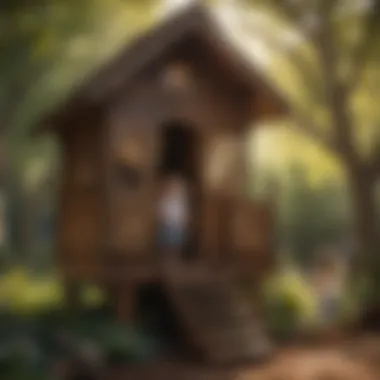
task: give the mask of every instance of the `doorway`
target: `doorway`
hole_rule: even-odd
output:
[[[170,299],[165,291],[164,287],[158,283],[154,282],[140,285],[137,292],[136,317],[140,328],[152,337],[162,354],[168,354],[182,357],[182,359],[190,354],[183,331]]]
[[[162,147],[158,170],[160,182],[164,178],[175,176],[184,180],[188,189],[189,197],[189,229],[188,238],[182,254],[182,258],[187,259],[194,259],[198,248],[199,238],[200,210],[200,155],[201,149],[200,144],[199,133],[193,125],[179,121],[173,121],[162,124],[161,128],[161,139]]]

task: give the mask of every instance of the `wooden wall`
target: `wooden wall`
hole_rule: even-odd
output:
[[[120,110],[114,110],[110,120],[113,132],[110,143],[110,158],[109,163],[110,183],[110,216],[111,220],[110,243],[113,252],[117,255],[128,255],[129,259],[140,260],[150,252],[153,242],[152,237],[154,226],[155,195],[154,176],[154,169],[156,162],[157,142],[151,129],[147,119],[142,111],[131,102]]]
[[[158,184],[157,168],[162,148],[161,127],[164,122],[181,121],[193,127],[198,137],[200,166],[199,187],[200,200],[198,213],[200,234],[198,247],[200,256],[211,261],[239,261],[245,266],[257,262],[256,267],[265,266],[265,255],[268,251],[270,236],[270,223],[259,217],[253,204],[245,203],[246,174],[244,151],[244,136],[241,132],[241,120],[230,93],[194,70],[185,81],[185,87],[168,86],[164,79],[164,66],[143,76],[124,92],[117,94],[102,113],[92,112],[79,119],[62,133],[63,176],[61,205],[60,260],[65,269],[74,268],[79,276],[90,277],[107,262],[117,264],[135,262],[152,262],[156,256],[156,208]]]
[[[231,226],[231,240],[236,262],[241,268],[246,273],[257,278],[263,277],[272,267],[273,262],[274,236],[274,213],[273,204],[264,202],[258,203],[247,199],[241,198],[236,200]]]
[[[95,271],[101,266],[103,244],[105,237],[105,198],[104,190],[105,184],[103,166],[103,127],[100,120],[94,112],[81,118],[80,123],[69,126],[61,132],[62,169],[61,199],[59,224],[60,224],[58,241],[59,245],[59,260],[66,274],[77,275],[83,278],[89,278],[95,275]]]
[[[199,144],[199,177],[198,190],[200,197],[198,214],[200,235],[198,247],[200,256],[213,261],[239,261],[243,267],[253,266],[257,268],[267,265],[265,255],[269,249],[271,234],[270,218],[265,219],[254,205],[246,201],[245,192],[247,178],[243,126],[250,114],[238,89],[231,87],[207,65],[202,66],[190,57],[186,63],[172,56],[151,66],[124,89],[110,97],[101,113],[91,110],[70,122],[61,135],[63,164],[63,175],[59,240],[60,260],[67,272],[73,267],[79,277],[90,277],[107,262],[121,263],[138,262],[152,262],[156,253],[156,217],[158,185],[157,167],[163,147],[161,128],[165,122],[182,122],[193,128]],[[264,104],[256,102],[255,106],[264,110]]]
[[[123,93],[119,93],[108,109],[108,123],[110,131],[110,152],[109,169],[112,187],[110,194],[112,227],[110,240],[113,249],[131,260],[140,260],[154,252],[156,196],[157,188],[156,166],[159,160],[162,147],[160,128],[165,122],[180,121],[192,126],[198,135],[200,162],[200,184],[201,201],[199,218],[201,223],[200,229],[201,233],[199,249],[202,255],[214,258],[221,249],[220,231],[224,229],[220,224],[224,220],[218,206],[225,190],[222,186],[213,186],[208,178],[210,157],[213,153],[215,142],[224,136],[231,137],[234,129],[240,122],[238,112],[231,101],[231,94],[213,82],[208,81],[207,76],[199,72],[189,63],[188,70],[182,79],[180,74],[177,84],[169,74],[176,65],[171,62],[162,63],[140,78],[136,78],[136,82]],[[141,180],[136,188],[127,189],[117,177],[114,169],[122,162],[137,169]],[[228,178],[229,185],[235,183]]]

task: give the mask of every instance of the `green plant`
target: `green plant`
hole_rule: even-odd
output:
[[[270,331],[278,338],[287,338],[293,335],[298,331],[314,324],[317,316],[317,300],[312,288],[305,279],[297,268],[290,267],[276,273],[268,280],[264,286],[264,298],[266,317]]]
[[[155,346],[153,341],[149,339],[142,333],[131,328],[126,327],[111,323],[103,328],[99,337],[99,341],[111,364],[116,364],[128,362],[137,362],[145,359],[155,352]]]

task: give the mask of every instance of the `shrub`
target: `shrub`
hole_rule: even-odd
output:
[[[0,305],[4,311],[17,315],[32,315],[61,307],[64,300],[64,290],[60,277],[53,274],[33,276],[22,267],[14,267],[5,273],[0,279]],[[90,284],[88,284],[82,287],[81,298],[84,306],[89,307],[95,307],[100,306],[104,303],[105,297],[100,288]]]
[[[266,318],[268,322],[269,328],[273,334],[279,338],[288,338],[300,330],[314,325],[317,313],[317,304],[315,295],[312,288],[296,268],[288,268],[280,273],[274,273],[264,286],[264,294]]]
[[[126,327],[114,324],[109,324],[104,328],[100,337],[99,341],[106,354],[109,364],[113,365],[123,363],[133,363],[141,361],[154,354],[156,350],[155,344],[142,333],[131,328]]]

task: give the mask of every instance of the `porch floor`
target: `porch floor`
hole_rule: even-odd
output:
[[[176,278],[179,281],[188,281],[192,282],[207,277],[212,278],[213,273],[223,274],[225,276],[236,276],[240,271],[234,266],[230,264],[207,263],[203,261],[187,262],[180,262],[171,264],[157,261],[151,261],[147,262],[129,262],[122,265],[118,265],[107,267],[100,267],[84,271],[89,273],[92,280],[104,282],[113,281],[121,282],[126,281],[130,283],[136,283],[157,282],[166,278],[169,270],[172,279]],[[65,269],[65,277],[75,280],[83,280],[83,270],[79,267],[73,267]]]

